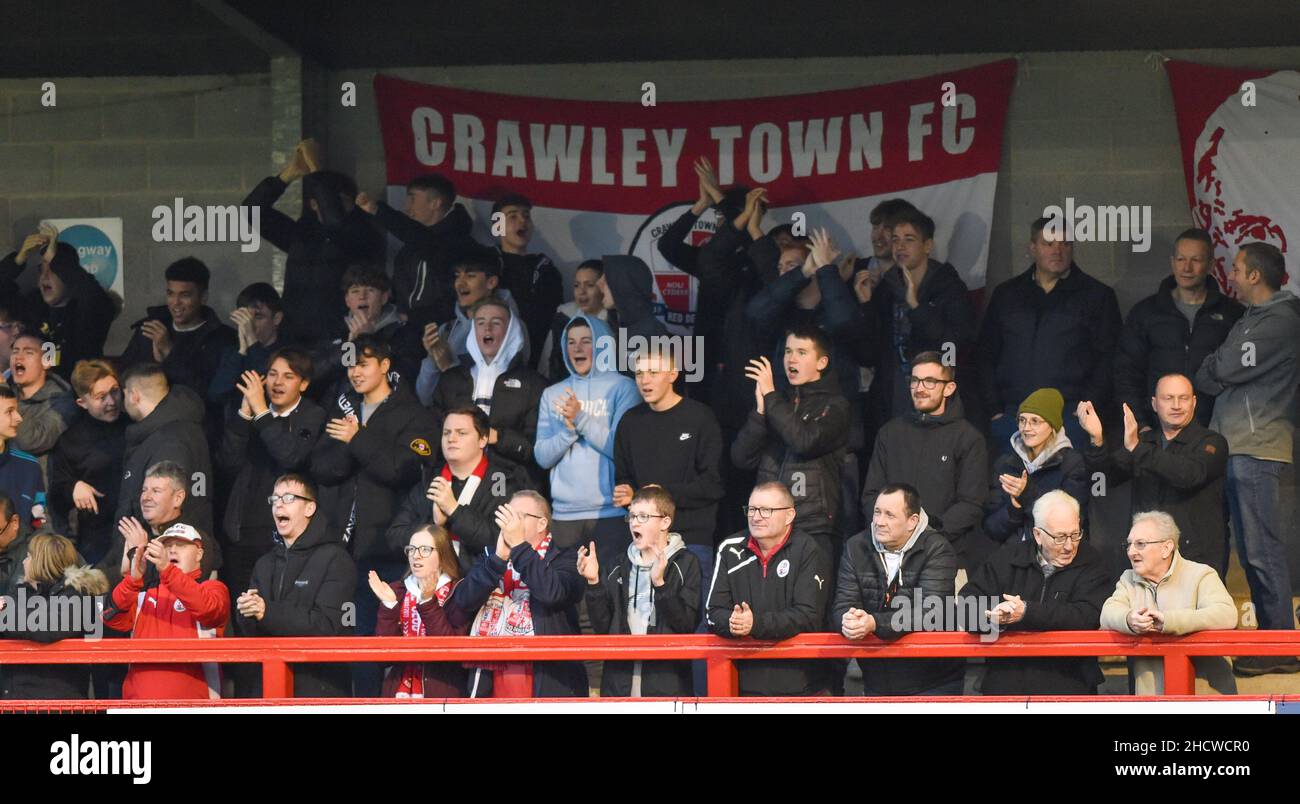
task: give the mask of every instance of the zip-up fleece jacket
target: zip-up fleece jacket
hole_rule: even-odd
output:
[[[828,604],[832,591],[831,562],[812,537],[793,527],[784,541],[767,558],[763,557],[757,543],[747,531],[742,531],[722,541],[718,550],[708,595],[707,626],[718,636],[733,639],[728,622],[736,605],[747,602],[753,613],[753,625],[749,636],[757,640],[783,640],[802,633],[824,631]],[[808,696],[829,690],[828,669],[816,660],[755,660],[738,663],[739,691],[742,696]]]
[[[1300,363],[1297,359],[1297,345],[1300,341],[1300,300],[1289,291],[1279,291],[1263,304],[1249,306],[1220,347],[1206,357],[1195,377],[1196,389],[1217,396],[1210,428],[1226,437],[1232,455],[1243,455],[1265,460],[1292,462],[1292,440],[1296,391],[1300,376]]]
[[[344,606],[354,601],[357,573],[355,564],[335,532],[328,530],[324,517],[318,512],[302,535],[290,546],[276,533],[272,551],[261,557],[253,568],[250,587],[257,590],[267,606],[261,621],[239,614],[234,619],[239,635],[278,637],[303,636],[350,636],[354,626],[344,624]],[[304,663],[293,666],[294,697],[350,697],[351,671],[347,664]]]
[[[112,602],[118,613],[105,624],[116,631],[130,631],[133,638],[208,638],[221,636],[230,613],[231,599],[226,585],[216,580],[200,581],[201,569],[186,573],[170,563],[158,574],[159,585],[145,589],[144,580],[126,574],[113,591]],[[220,677],[215,664],[131,664],[123,685],[123,698],[152,700],[173,699],[203,699],[220,697]]]
[[[1197,309],[1192,326],[1174,302],[1175,280],[1171,274],[1162,281],[1156,293],[1140,301],[1131,309],[1117,346],[1114,361],[1116,397],[1120,402],[1127,403],[1142,426],[1156,427],[1159,422],[1150,404],[1158,379],[1166,374],[1179,373],[1191,378],[1209,354],[1219,347],[1246,310],[1239,302],[1223,294],[1212,275],[1206,277],[1206,299]],[[1216,400],[1211,394],[1198,393],[1196,418],[1203,425],[1209,425]]]
[[[651,579],[651,567],[633,559],[632,552],[639,552],[634,543],[621,555],[617,564],[606,573],[602,567],[602,578],[595,584],[586,584],[586,601],[593,629],[599,634],[631,634],[628,619],[629,600],[637,594],[636,587],[647,588],[655,610],[655,622],[645,632],[651,634],[693,634],[698,624],[701,578],[698,558],[688,550],[678,534],[671,534],[667,550],[669,554],[662,587],[655,587]],[[601,686],[601,697],[628,697],[631,693],[634,673],[640,672],[642,697],[668,697],[689,696],[694,692],[691,661],[605,661]]]
[[[591,368],[586,376],[577,375],[566,352],[564,360],[571,376],[545,389],[540,400],[534,458],[541,468],[549,470],[554,518],[562,521],[604,518],[623,515],[623,509],[613,505],[615,478],[614,440],[618,424],[624,414],[642,401],[635,383],[617,372],[617,354],[609,326],[598,318],[582,315],[574,318],[569,326],[581,321],[591,328],[593,337],[593,356]],[[555,408],[564,394],[570,388],[582,405],[572,430]]]
[[[396,543],[386,542],[385,532],[404,494],[419,477],[421,460],[430,456],[437,441],[428,412],[404,388],[398,387],[378,406],[350,442],[345,443],[323,434],[312,453],[311,470],[316,480],[323,485],[319,517],[327,518],[333,534],[344,534],[352,522],[348,547],[354,559],[381,558],[399,559],[406,540]],[[362,396],[349,389],[335,398],[326,419],[342,418],[351,413],[361,420]]]
[[[1087,542],[1080,543],[1071,563],[1045,577],[1038,560],[1039,549],[1035,540],[1010,542],[992,554],[986,563],[974,570],[959,594],[963,597],[993,597],[1000,603],[1005,595],[1018,595],[1025,603],[1024,617],[1018,622],[1000,627],[1008,631],[1092,631],[1098,628],[1101,609],[1112,587],[1106,564],[1099,553]],[[982,691],[983,695],[1069,695],[1094,694],[1104,680],[1096,659],[1091,657],[1051,657],[1047,658],[987,658]]]
[[[849,435],[849,407],[829,368],[820,378],[783,392],[778,388],[764,396],[764,415],[752,410],[731,446],[731,459],[737,467],[757,471],[757,483],[779,481],[795,492],[797,513],[796,525],[800,531],[811,535],[834,534],[840,511],[842,463]]]
[[[893,620],[901,611],[912,611],[916,605],[915,596],[951,598],[956,590],[957,555],[945,537],[930,526],[929,518],[923,508],[917,526],[903,547],[896,592],[891,598],[889,591],[891,585],[884,560],[884,549],[869,527],[846,541],[839,567],[830,625],[839,632],[845,614],[851,608],[858,608],[873,616],[876,623],[875,637],[891,642],[906,633],[922,630],[922,623]],[[918,694],[961,678],[966,664],[962,659],[874,659],[859,661],[867,694],[900,695]]]

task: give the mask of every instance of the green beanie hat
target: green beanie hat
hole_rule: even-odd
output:
[[[1055,431],[1059,431],[1063,425],[1063,416],[1064,400],[1062,395],[1056,388],[1041,388],[1030,394],[1019,406],[1018,414],[1032,413],[1044,419]]]

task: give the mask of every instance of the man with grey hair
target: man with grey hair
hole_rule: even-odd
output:
[[[1184,558],[1178,552],[1179,530],[1172,517],[1165,512],[1152,511],[1135,514],[1125,547],[1133,568],[1125,571],[1101,610],[1101,628],[1131,635],[1154,634],[1180,635],[1204,630],[1235,629],[1238,615],[1231,596],[1213,568]],[[1235,680],[1226,660],[1221,657],[1194,657],[1198,694],[1214,691],[1225,694],[1236,694]],[[1156,695],[1164,693],[1163,660],[1159,657],[1138,657],[1131,661],[1131,676],[1134,692],[1139,695]]]
[[[130,571],[131,556],[135,548],[143,549],[150,540],[157,538],[171,526],[184,521],[184,505],[188,495],[188,478],[180,465],[172,461],[160,461],[147,467],[139,496],[139,508],[144,524],[133,516],[124,517],[119,521],[118,529],[125,545],[118,570],[124,575]],[[156,572],[145,566],[145,585],[156,579]],[[204,578],[213,572],[210,559],[201,563]],[[201,537],[207,542],[209,534],[200,530]]]
[[[1097,629],[1101,610],[1111,583],[1101,556],[1087,541],[1080,525],[1080,502],[1063,490],[1054,490],[1040,496],[1032,507],[1034,541],[1008,541],[974,572],[960,593],[962,597],[993,598],[1001,600],[987,613],[1002,630],[1041,631]],[[1095,694],[1103,679],[1096,658],[1088,657],[988,659],[981,692],[986,695],[1060,694],[1065,695]]]
[[[1291,418],[1300,377],[1297,346],[1300,341],[1300,299],[1282,288],[1286,275],[1285,259],[1277,247],[1263,242],[1246,243],[1236,255],[1229,280],[1248,309],[1231,330],[1222,346],[1205,359],[1195,377],[1196,389],[1217,396],[1210,427],[1227,438],[1229,450],[1225,490],[1241,563],[1247,578],[1260,630],[1295,630],[1280,492],[1280,475],[1287,464],[1291,464],[1294,426]],[[1249,657],[1238,660],[1235,670],[1240,675],[1300,671],[1300,661],[1293,657]]]

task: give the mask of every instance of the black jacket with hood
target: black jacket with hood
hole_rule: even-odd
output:
[[[884,550],[869,528],[846,540],[840,564],[831,614],[831,625],[838,631],[842,626],[843,618],[850,608],[857,608],[873,616],[876,623],[875,636],[889,642],[909,632],[922,630],[922,624],[909,614],[919,605],[914,599],[919,590],[922,599],[939,597],[951,600],[956,590],[957,555],[945,537],[931,526],[928,515],[922,508],[918,524],[903,547],[896,590],[892,595],[883,556]],[[963,678],[965,661],[961,659],[873,659],[860,661],[866,694],[899,695],[918,694]]]
[[[356,566],[344,546],[318,510],[301,536],[289,547],[277,533],[273,536],[274,548],[255,563],[250,584],[265,601],[265,612],[261,621],[233,612],[238,634],[248,636],[284,637],[303,636],[350,636],[353,628],[344,624],[345,607],[353,602],[357,577]],[[347,664],[304,663],[293,665],[294,697],[351,697],[351,671]]]
[[[1241,303],[1223,294],[1211,274],[1205,279],[1206,298],[1197,310],[1191,325],[1173,301],[1176,281],[1172,275],[1164,278],[1155,294],[1139,301],[1130,311],[1116,349],[1114,363],[1116,397],[1119,402],[1128,404],[1141,426],[1156,427],[1158,422],[1150,403],[1158,379],[1166,374],[1177,373],[1193,378],[1206,357],[1219,347],[1246,310]],[[1212,416],[1215,397],[1198,391],[1196,417],[1202,425],[1208,425]]]
[[[206,438],[203,431],[204,403],[196,392],[185,386],[174,386],[147,417],[127,426],[125,433],[126,446],[122,464],[123,469],[115,520],[131,515],[144,525],[145,520],[140,510],[139,499],[147,469],[159,461],[176,462],[191,481],[182,508],[181,521],[194,527],[208,537],[214,534],[213,498],[216,480]],[[108,552],[98,565],[105,573],[114,587],[121,578],[120,567],[124,546],[122,535],[115,532]],[[204,539],[203,575],[221,567],[221,554],[218,539]]]
[[[865,521],[870,522],[879,489],[890,483],[906,483],[917,489],[923,507],[932,514],[928,517],[930,526],[944,535],[961,556],[969,549],[967,537],[979,526],[983,517],[988,484],[987,446],[983,435],[964,418],[961,402],[955,394],[948,398],[944,413],[938,416],[912,411],[889,421],[878,431],[861,498]]]
[[[121,358],[123,370],[139,363],[154,362],[152,341],[144,335],[140,328],[147,320],[159,321],[166,326],[173,342],[173,349],[162,362],[169,383],[174,387],[180,385],[191,388],[203,399],[207,399],[209,388],[227,348],[237,348],[239,338],[231,327],[221,323],[215,311],[205,305],[202,309],[202,323],[197,330],[177,334],[172,325],[172,317],[167,307],[163,305],[148,308],[146,317],[132,324],[133,334]],[[220,412],[220,406],[213,405],[215,411]]]
[[[1021,434],[1017,430],[1012,436],[1013,453],[999,456],[992,469],[984,526],[986,534],[995,541],[1002,542],[1012,538],[1032,541],[1030,530],[1033,525],[1032,507],[1045,492],[1063,490],[1080,503],[1082,526],[1087,529],[1091,481],[1083,455],[1073,447],[1063,428],[1056,432],[1055,439],[1031,464]],[[1027,486],[1018,499],[1019,508],[1012,504],[1010,497],[1002,488],[999,476],[1003,474],[1018,476],[1023,472],[1027,475]]]
[[[1,698],[10,699],[78,700],[89,697],[90,667],[86,665],[58,664],[32,665],[15,665],[7,664],[0,675],[3,686]],[[64,569],[63,577],[53,583],[21,584],[28,606],[38,605],[34,598],[44,598],[45,612],[67,612],[70,605],[78,610],[74,617],[88,613],[98,619],[103,596],[109,591],[108,580],[100,570],[73,565]],[[72,624],[59,617],[63,630],[13,631],[0,628],[0,638],[27,640],[48,644],[66,639],[95,637],[94,620],[84,622],[80,630],[71,629]],[[17,600],[11,600],[8,605],[16,605]]]
[[[439,221],[431,226],[426,226],[380,201],[374,219],[379,225],[403,243],[393,260],[392,298],[399,311],[405,314],[427,310],[437,322],[451,318],[453,305],[452,274],[456,259],[475,243],[471,237],[472,221],[464,206],[458,203]]]
[[[441,433],[443,421],[450,410],[475,405],[476,375],[490,365],[500,371],[493,385],[490,398],[489,424],[498,431],[498,442],[487,449],[495,459],[509,461],[528,468],[540,479],[540,469],[534,468],[533,449],[537,431],[538,407],[542,393],[550,383],[541,374],[528,367],[523,347],[524,335],[519,316],[511,315],[504,340],[490,364],[483,355],[476,336],[471,335],[467,342],[468,354],[460,364],[443,373],[435,388],[430,407],[433,415],[434,433]]]
[[[619,329],[624,330],[628,341],[637,336],[645,337],[647,347],[651,344],[650,338],[667,335],[668,331],[664,324],[656,317],[653,273],[644,261],[637,257],[628,255],[608,255],[603,258],[604,278],[616,305],[607,322],[617,338]],[[621,372],[630,377],[635,377],[635,366],[629,366],[627,371]]]
[[[1013,631],[1093,631],[1099,628],[1101,608],[1114,588],[1115,583],[1099,553],[1086,541],[1078,545],[1078,551],[1071,563],[1046,577],[1038,561],[1038,545],[1034,540],[1008,543],[993,553],[985,564],[973,571],[960,593],[962,597],[992,597],[1002,602],[1004,595],[1019,595],[1026,604],[1023,619],[1002,629]],[[1094,694],[1104,679],[1096,659],[1091,657],[1053,657],[1049,658],[991,658],[986,660],[986,673],[981,690],[984,695],[1073,695]]]
[[[430,456],[436,442],[429,414],[406,389],[398,387],[377,408],[347,444],[324,434],[316,443],[311,460],[312,475],[321,485],[321,510],[317,516],[327,519],[332,532],[342,534],[354,559],[359,561],[371,558],[397,561],[401,559],[406,537],[394,542],[387,541],[385,534],[403,496],[420,475],[421,460]],[[327,420],[353,415],[361,421],[362,396],[349,389],[337,397],[326,416]]]
[[[115,422],[103,422],[83,412],[59,438],[49,463],[50,479],[47,499],[53,519],[61,528],[75,519],[77,548],[85,556],[97,561],[112,542],[117,530],[116,512],[119,506],[126,443],[125,434],[131,420],[123,412]],[[104,495],[98,502],[99,513],[77,509],[72,498],[77,481],[84,481]]]
[[[753,623],[749,637],[758,640],[784,640],[802,633],[824,632],[828,602],[832,593],[831,560],[812,538],[793,526],[788,536],[765,561],[757,550],[757,544],[747,531],[742,531],[722,541],[719,545],[708,596],[706,625],[718,636],[732,638],[729,621],[736,605],[747,602],[753,613]],[[804,696],[818,694],[830,689],[829,668],[817,660],[748,660],[738,663],[739,691],[742,696]]]
[[[731,459],[736,466],[757,471],[757,482],[778,481],[792,489],[796,500],[798,529],[809,535],[833,535],[840,512],[842,463],[848,439],[849,419],[848,402],[838,390],[834,377],[827,372],[817,379],[784,392],[778,388],[764,397],[765,415],[752,409],[731,447]]]
[[[631,543],[612,569],[601,568],[602,577],[597,584],[586,584],[586,602],[593,629],[598,634],[631,634],[628,619],[629,601],[645,588],[654,607],[654,622],[643,632],[650,634],[693,634],[700,620],[701,575],[698,559],[688,550],[679,535],[673,533],[667,546],[668,558],[663,587],[654,587],[651,578],[651,566],[640,564],[637,547]],[[691,661],[605,661],[602,675],[601,697],[627,697],[631,695],[634,674],[640,673],[641,697],[680,697],[694,694]],[[638,553],[637,561],[631,556]]]
[[[320,175],[310,174],[302,180],[303,214],[297,221],[273,207],[289,186],[277,176],[269,176],[259,183],[243,201],[243,205],[260,207],[261,235],[287,255],[282,296],[286,315],[282,331],[288,342],[315,343],[327,337],[335,321],[346,313],[341,286],[343,274],[352,263],[382,263],[384,256],[384,237],[361,209],[345,209],[340,197],[341,190]],[[320,218],[308,207],[309,200],[315,200],[320,210]]]
[[[36,326],[44,341],[55,343],[58,351],[53,371],[68,380],[78,361],[101,356],[109,330],[119,311],[118,306],[96,279],[82,267],[74,246],[60,242],[49,268],[66,286],[66,302],[60,307],[49,307],[36,288],[22,295],[22,316]],[[0,261],[0,287],[16,280],[27,266],[17,264],[15,251]]]

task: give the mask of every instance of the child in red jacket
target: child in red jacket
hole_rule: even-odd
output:
[[[118,613],[107,621],[108,628],[131,632],[133,638],[208,638],[220,636],[229,615],[230,599],[227,587],[218,580],[201,580],[199,567],[203,556],[203,536],[191,526],[182,523],[171,526],[157,539],[150,541],[143,527],[134,518],[125,518],[120,528],[129,547],[130,571],[113,591],[112,602]],[[220,697],[220,675],[216,663],[202,664],[131,664],[123,686],[123,699],[203,699]],[[145,588],[144,575],[146,561],[158,569],[158,585]]]

